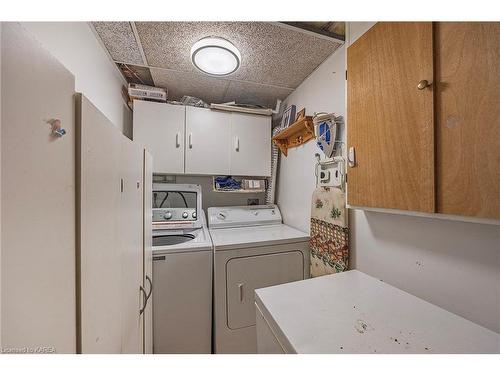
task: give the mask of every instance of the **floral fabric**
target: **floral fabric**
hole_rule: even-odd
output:
[[[310,262],[310,272],[312,277],[345,271],[348,267],[349,251],[349,243],[347,221],[347,214],[345,194],[340,189],[331,187],[319,187],[313,192],[311,211],[310,250],[311,257]]]

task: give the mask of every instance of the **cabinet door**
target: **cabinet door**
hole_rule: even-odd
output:
[[[218,174],[225,175],[230,174],[230,153],[231,131],[231,113],[213,111],[208,109],[192,107],[186,107],[186,165],[185,172],[188,174],[206,174],[213,175]]]
[[[362,206],[430,212],[434,212],[434,139],[433,116],[433,86],[417,89],[419,82],[424,80],[433,83],[432,24],[427,22],[407,23],[389,23],[381,22],[374,26],[347,49],[348,131],[348,147],[355,147],[356,166],[348,170],[348,203],[355,206]]]
[[[496,22],[479,23],[475,22],[446,23],[436,23],[436,54],[437,90],[436,94],[437,106],[437,151],[436,160],[437,182],[437,210],[441,213],[500,219],[500,199],[499,195],[500,177],[500,109],[498,102],[500,95],[500,24]]]
[[[153,169],[155,173],[165,173],[180,174],[184,173],[184,142],[185,120],[185,106],[173,105],[136,100],[134,103],[133,126],[133,140],[142,144],[150,151],[154,159],[154,164]]]
[[[255,325],[256,311],[255,313],[254,293],[255,289],[281,284],[294,281],[302,280],[304,276],[304,262],[302,252],[298,251],[289,251],[291,252],[238,258],[234,258],[228,261],[226,265],[227,283],[226,287],[227,299],[227,313],[228,317],[227,324],[230,329],[237,329]]]
[[[154,255],[153,270],[155,288],[153,292],[154,340],[154,353],[159,354],[211,354],[212,324],[212,251],[201,251],[199,252],[190,252]]]
[[[258,176],[271,176],[271,118],[268,116],[262,116],[236,113],[232,113],[232,138],[230,174],[235,175]]]
[[[17,23],[2,23],[1,48],[1,125],[1,265],[2,269],[1,296],[1,343],[3,348],[29,348],[46,347],[60,353],[76,353],[76,348],[75,223],[75,163],[74,77]],[[46,121],[58,118],[67,134],[59,138],[51,135],[51,127]]]
[[[120,168],[122,179],[122,190],[119,214],[120,230],[118,245],[121,245],[122,256],[121,261],[122,268],[121,273],[122,345],[122,353],[143,353],[141,343],[142,329],[140,311],[143,304],[143,296],[140,290],[143,278],[143,192],[142,188],[143,148],[126,138],[122,136]]]
[[[120,210],[120,174],[121,141],[123,136],[115,126],[87,99],[80,94],[76,97],[77,123],[79,132],[77,162],[79,223],[78,227],[80,240],[78,262],[80,306],[79,315],[80,324],[79,331],[79,351],[84,354],[99,353],[121,353],[121,318],[122,314],[121,301],[121,255],[119,218]]]
[[[144,266],[143,275],[143,287],[149,293],[153,287],[152,282],[153,278],[152,273],[152,193],[152,166],[153,160],[151,154],[146,150],[144,150],[143,183],[143,262]],[[144,328],[143,337],[143,350],[145,354],[153,354],[153,332],[152,311],[153,299],[151,295],[147,303],[146,308],[142,316]]]

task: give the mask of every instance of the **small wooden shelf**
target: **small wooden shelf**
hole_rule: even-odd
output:
[[[312,116],[306,116],[298,120],[291,125],[274,136],[272,139],[277,146],[282,152],[287,157],[289,147],[290,148],[296,147],[305,143],[315,137],[315,134]]]

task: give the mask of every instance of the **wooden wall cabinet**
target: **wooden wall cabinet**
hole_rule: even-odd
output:
[[[500,219],[500,198],[498,191],[500,180],[500,107],[496,103],[500,93],[500,24],[496,23],[433,23],[425,22],[391,23],[380,22],[376,24],[347,49],[348,130],[348,148],[355,148],[355,166],[348,170],[348,203],[353,206],[384,208]]]

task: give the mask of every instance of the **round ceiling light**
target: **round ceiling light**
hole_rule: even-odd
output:
[[[196,42],[191,49],[191,60],[195,67],[207,74],[217,76],[222,76],[230,74],[234,72],[239,68],[241,60],[241,55],[238,49],[231,43],[225,39],[217,37],[207,37]]]

